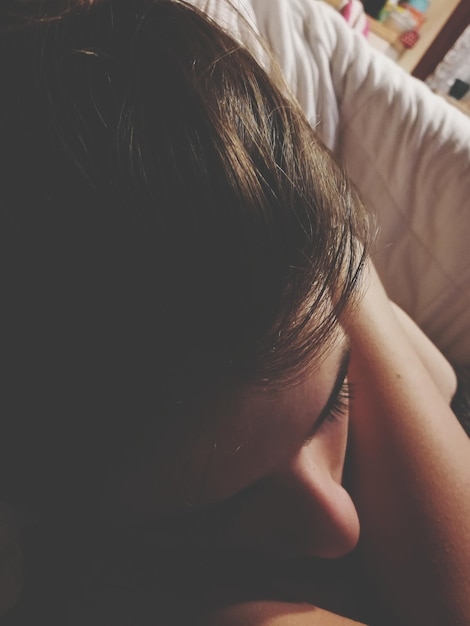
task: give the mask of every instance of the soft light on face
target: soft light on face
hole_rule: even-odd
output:
[[[201,435],[190,441],[174,440],[166,452],[148,460],[126,480],[122,493],[123,500],[136,518],[155,521],[174,513],[191,535],[202,518],[210,533],[217,533],[222,541],[279,556],[313,556],[330,558],[342,556],[354,548],[359,536],[359,523],[354,504],[342,485],[348,426],[347,395],[345,391],[349,345],[342,331],[341,336],[317,368],[304,373],[297,383],[278,389],[251,389],[235,394],[222,394],[208,410],[210,427]]]

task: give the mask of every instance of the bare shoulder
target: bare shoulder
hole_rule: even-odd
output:
[[[213,611],[206,615],[203,622],[204,626],[365,626],[363,624],[308,604],[301,604],[271,601],[252,601],[223,607]]]

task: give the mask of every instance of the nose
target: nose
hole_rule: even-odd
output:
[[[279,477],[281,490],[292,513],[288,515],[286,526],[289,530],[289,537],[297,537],[297,545],[302,546],[304,554],[325,558],[338,558],[350,552],[355,546],[359,538],[360,526],[356,509],[349,494],[341,483],[341,473],[325,459],[319,458],[311,448],[305,446],[284,473]]]
[[[340,475],[323,459],[316,459],[315,452],[306,446],[289,465],[278,474],[263,481],[251,495],[234,526],[237,540],[268,553],[286,557],[299,556],[311,556],[323,558],[338,558],[350,552],[355,546],[359,538],[360,527],[356,509],[348,493],[342,485]]]

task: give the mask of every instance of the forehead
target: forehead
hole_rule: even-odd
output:
[[[337,372],[345,336],[341,341],[337,341],[319,365],[306,371],[296,382],[278,389],[252,388],[237,392],[222,392],[207,405],[200,407],[194,417],[196,421],[203,420],[207,426],[204,431],[193,436],[184,432],[170,436],[163,447],[148,454],[146,459],[124,482],[123,497],[131,508],[153,517],[163,514],[181,511],[223,500],[282,468],[302,446],[306,434],[321,411],[331,391]]]

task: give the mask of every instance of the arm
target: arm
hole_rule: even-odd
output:
[[[400,323],[372,267],[363,299],[351,316],[348,328],[352,342],[352,359],[349,379],[356,387],[351,412],[351,474],[353,495],[360,515],[362,534],[361,547],[367,567],[377,582],[379,592],[394,615],[397,624],[415,626],[464,625],[470,623],[470,595],[467,590],[470,577],[470,442],[448,406],[453,377],[444,395],[432,376],[439,378],[442,364],[418,335],[416,348],[410,341],[408,322]]]
[[[364,626],[363,624],[335,614],[317,607],[305,604],[293,604],[284,602],[268,601],[253,601],[225,607],[215,611],[205,616],[203,622],[204,626]]]
[[[436,347],[413,321],[400,307],[393,303],[391,303],[394,312],[404,334],[415,350],[423,366],[425,367],[444,398],[449,405],[456,391],[457,385],[457,379],[454,370],[450,364]]]

